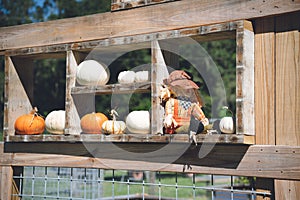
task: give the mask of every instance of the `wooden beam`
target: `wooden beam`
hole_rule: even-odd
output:
[[[0,165],[0,200],[7,200],[11,199],[12,191],[12,190],[13,184],[12,186],[13,180],[13,170],[11,166],[2,166]]]
[[[32,78],[33,70],[33,66],[26,66],[27,68],[23,66],[18,66],[11,57],[5,56],[5,83],[4,118],[4,136],[13,135],[15,134],[14,124],[15,120],[21,115],[29,113],[33,109],[28,95],[30,95],[30,91],[33,85],[33,82],[29,80]],[[23,85],[22,80],[25,81],[27,77],[28,81]],[[18,74],[19,71],[23,71],[23,74]],[[23,64],[28,62],[24,60]],[[27,85],[27,91],[26,87]]]
[[[300,78],[299,80],[300,74],[300,25],[298,21],[300,17],[300,12],[297,13],[276,17],[276,91],[276,144],[281,145],[300,145],[300,136],[299,132],[300,116]],[[275,191],[276,199],[300,199],[300,181],[289,181],[275,180]]]
[[[237,78],[236,85],[236,133],[239,134],[251,135],[255,135],[255,121],[254,98],[254,38],[254,34],[252,24],[250,21],[243,20],[243,25],[237,26],[236,37],[236,80]]]
[[[140,1],[134,0],[112,0],[111,6],[111,10],[114,11],[122,10],[125,9],[129,9],[138,7],[143,6],[147,6],[157,4],[169,2],[175,0],[138,0]]]
[[[158,41],[154,40],[151,44],[152,65],[151,70],[151,95],[152,99],[151,106],[152,111],[151,114],[151,133],[154,134],[163,134],[163,124],[162,124],[164,117],[164,108],[161,106],[159,92],[160,94],[160,88],[163,83],[164,79],[168,78],[169,74],[163,55],[162,50]]]
[[[218,23],[243,19],[248,19],[296,11],[300,9],[300,0],[282,0],[266,1],[256,0],[248,1],[232,0],[228,1],[218,0],[207,0],[203,1],[193,0],[185,0],[183,1],[177,1],[156,6],[150,6],[118,12],[105,13],[73,18],[31,24],[25,25],[0,28],[0,52],[4,50],[28,47],[79,42],[114,37],[142,34],[161,31],[170,30],[187,27]]]
[[[249,147],[235,168],[213,167],[203,166],[203,164],[195,165],[191,165],[192,168],[185,168],[185,164],[174,164],[129,160],[102,158],[97,158],[81,156],[71,156],[51,154],[46,155],[44,154],[9,153],[4,153],[1,150],[0,157],[0,164],[6,166],[42,166],[79,167],[92,168],[111,169],[134,170],[138,169],[148,171],[153,171],[184,172],[190,173],[217,174],[224,175],[247,176],[282,179],[295,180],[300,180],[300,168],[299,164],[300,160],[300,146],[277,146],[255,145]],[[1,146],[3,149],[3,143]]]
[[[16,146],[15,147],[16,150],[22,146],[17,144],[22,142],[27,143],[33,142],[36,143],[41,143],[54,142],[64,142],[68,143],[69,142],[73,143],[77,142],[96,142],[100,144],[104,142],[135,143],[145,143],[143,144],[152,143],[156,143],[164,145],[170,143],[183,143],[190,144],[190,139],[188,134],[172,134],[174,135],[167,134],[163,135],[149,134],[129,134],[131,133],[123,134],[113,134],[109,135],[101,134],[80,134],[81,130],[79,126],[79,130],[73,130],[73,134],[69,135],[54,135],[50,134],[30,135],[21,135],[7,136],[4,142],[15,142]],[[198,143],[205,143],[203,142],[226,144],[253,144],[254,142],[253,136],[248,136],[236,134],[213,134],[209,135],[205,134],[199,134],[195,137]]]
[[[255,40],[255,50],[254,52],[255,56],[255,93],[255,120],[256,144],[266,144],[275,145],[275,20],[273,16],[268,18],[262,18],[254,20]]]

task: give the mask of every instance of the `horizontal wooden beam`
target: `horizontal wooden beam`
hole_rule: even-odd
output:
[[[250,1],[230,0],[226,1],[220,0],[184,0],[182,1],[176,1],[164,4],[144,7],[136,9],[125,10],[120,12],[111,12],[80,17],[24,25],[0,28],[0,52],[9,49],[13,49],[38,46],[42,46],[86,41],[116,37],[150,33],[187,27],[218,23],[243,19],[249,19],[296,11],[300,10],[300,0],[278,0],[268,1],[254,0]]]
[[[171,135],[167,134],[163,135],[145,134],[129,134],[131,133],[123,134],[114,134],[110,135],[98,134],[87,134],[75,133],[68,135],[54,135],[50,134],[30,135],[9,135],[5,137],[5,142],[10,143],[8,142],[15,143],[14,150],[16,150],[22,146],[21,143],[27,143],[31,142],[40,143],[43,145],[44,142],[57,142],[59,146],[59,142],[73,142],[71,143],[80,142],[96,142],[100,144],[104,142],[117,142],[126,144],[127,143],[141,143],[145,144],[150,143],[160,143],[164,145],[171,143],[187,143],[189,144],[191,140],[188,134],[175,134]],[[208,142],[212,143],[229,144],[254,144],[254,136],[250,136],[239,134],[218,134],[197,134],[194,139],[199,143]]]
[[[300,180],[300,146],[294,146],[253,145],[248,148],[234,168],[216,167],[211,167],[199,164],[200,165],[190,165],[191,168],[186,168],[184,164],[177,164],[161,163],[144,161],[128,160],[90,157],[82,156],[71,156],[51,154],[39,154],[17,153],[6,153],[0,152],[0,165],[7,166],[30,166],[75,167],[110,169],[135,170],[137,169],[149,171],[157,171],[182,172],[192,173],[215,174],[225,175],[248,176],[293,180]],[[215,159],[223,160],[221,154],[220,157]],[[3,144],[1,144],[0,149],[3,149]]]
[[[156,40],[170,39],[175,38],[188,37],[190,36],[194,39],[198,41],[206,41],[226,39],[232,39],[236,37],[236,29],[241,27],[248,28],[247,25],[248,24],[246,20],[238,20],[240,21],[235,21],[216,24],[206,25],[172,30],[136,35],[117,37],[113,37],[89,41],[77,42],[77,41],[68,43],[60,44],[55,44],[44,46],[37,46],[21,48],[10,50],[5,50],[5,55],[10,56],[16,56],[29,58],[33,59],[38,57],[40,59],[44,57],[55,58],[55,57],[64,56],[64,52],[70,50],[80,52],[87,55],[90,51],[95,50],[99,54],[116,53],[127,52],[136,50],[141,49],[151,49],[151,41]]]

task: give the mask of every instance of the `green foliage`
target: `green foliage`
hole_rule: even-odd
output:
[[[35,4],[33,0],[12,1],[10,0],[1,0],[0,3],[0,27],[3,26],[9,26],[21,24],[30,23],[32,22],[32,16],[34,12],[34,8],[33,10]]]
[[[65,59],[45,59],[43,60],[36,60],[34,64],[34,96],[32,104],[39,108],[39,113],[45,116],[51,111],[54,110],[64,109],[65,105],[65,77],[66,73],[65,66],[66,64]]]
[[[228,106],[230,110],[234,113],[235,113],[235,109],[236,105],[235,106],[236,98],[236,67],[235,69],[236,61],[236,54],[235,52],[236,44],[235,40],[218,40],[220,41],[215,41],[205,42],[201,43],[202,46],[207,52],[209,54],[216,65],[221,76],[226,92],[226,99],[227,105],[222,104],[218,105],[218,109],[221,113],[221,108],[224,106]],[[206,94],[209,92],[205,89]],[[206,97],[206,99],[210,99],[207,96]],[[220,112],[218,115],[220,116]]]
[[[58,10],[57,14],[53,13],[52,12],[49,18],[52,19],[68,18],[92,14],[102,12],[106,12],[110,10],[110,0],[92,0],[94,1],[88,0],[80,0],[82,1],[74,0],[54,0],[55,5],[57,6],[57,10]]]

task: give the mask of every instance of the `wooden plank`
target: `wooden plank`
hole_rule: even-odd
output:
[[[156,4],[169,2],[174,1],[176,0],[112,0],[111,5],[111,11],[115,11],[127,9],[135,8],[143,6],[155,5]]]
[[[78,42],[124,36],[142,34],[161,31],[178,29],[179,28],[212,24],[243,19],[247,19],[296,11],[300,9],[300,1],[294,1],[278,0],[261,2],[260,0],[246,1],[235,0],[227,1],[218,0],[210,1],[184,0],[186,1],[177,1],[170,3],[162,4],[159,6],[150,6],[123,11],[122,14],[116,12],[106,13],[68,19],[37,23],[26,25],[7,27],[0,29],[0,52],[6,49],[12,49],[37,46],[43,46],[57,44],[63,44],[73,42]],[[23,38],[26,34],[26,39]]]
[[[276,144],[281,145],[300,145],[300,136],[299,132],[300,116],[300,90],[298,86],[300,85],[300,32],[299,34],[300,27],[298,20],[300,16],[300,12],[292,14],[276,17]],[[275,191],[276,199],[300,199],[300,185],[299,181],[289,181],[275,180]],[[282,131],[286,131],[285,135]]]
[[[151,52],[152,57],[151,78],[151,98],[152,100],[151,105],[152,109],[151,116],[151,133],[154,134],[163,134],[163,125],[164,113],[164,109],[161,105],[159,93],[160,93],[160,87],[162,86],[163,82],[164,79],[168,78],[169,74],[160,46],[159,42],[155,39],[152,43]]]
[[[255,135],[255,117],[254,102],[254,34],[251,21],[242,21],[242,23],[238,25],[236,33],[237,34],[236,39],[236,75],[237,79],[236,84],[236,133],[239,134],[251,135]]]
[[[300,181],[298,181],[276,180],[275,183],[275,195],[276,199],[295,199],[295,200],[300,198],[299,190],[300,186]]]
[[[102,142],[117,142],[124,143],[128,142],[151,143],[165,143],[163,144],[172,143],[189,143],[191,142],[188,134],[161,135],[145,134],[125,134],[115,135],[93,134],[87,134],[55,135],[49,135],[44,134],[40,135],[22,135],[8,136],[4,142],[16,142],[16,149],[19,142],[33,142],[37,143],[50,142],[99,142],[99,144]],[[250,142],[254,139],[248,138],[252,136],[239,135],[233,134],[215,134],[211,135],[203,134],[198,134],[196,137],[197,142],[200,143],[206,142],[210,143],[245,144],[253,144]]]
[[[255,124],[256,140],[256,144],[268,144],[275,145],[275,26],[274,21],[276,20],[272,17],[267,18],[262,18],[255,20],[254,25],[255,23],[255,84]]]
[[[300,35],[298,30],[293,31],[276,33],[276,144],[293,145],[300,145],[299,123],[300,125],[300,88],[298,87],[300,84],[300,48]]]
[[[101,94],[110,94],[114,93],[115,94],[134,93],[145,93],[150,92],[150,82],[134,82],[136,83],[128,84],[112,84],[101,86],[82,86],[72,87],[71,89],[71,93],[74,94],[84,94],[88,93]]]
[[[24,68],[24,66],[15,66],[13,61],[11,57],[5,56],[5,89],[4,112],[4,136],[14,135],[14,123],[17,118],[21,115],[29,113],[33,109],[28,95],[30,92],[27,94],[25,89],[21,81],[20,76],[17,71],[16,67],[17,67],[22,71],[27,70],[29,73],[32,69],[32,67]],[[31,87],[28,84],[32,84],[33,83],[23,84],[29,88]],[[23,74],[23,75],[23,79],[27,79],[24,77],[27,73]],[[31,77],[26,77],[29,78]]]
[[[69,156],[50,154],[47,155],[43,154],[9,153],[3,153],[1,150],[0,163],[5,166],[39,166],[82,167],[108,169],[114,169],[135,170],[137,169],[149,171],[160,171],[177,172],[196,173],[228,175],[241,176],[247,176],[295,180],[300,180],[300,168],[299,164],[300,160],[300,146],[279,146],[257,145],[252,145],[248,149],[241,158],[240,162],[238,162],[236,168],[212,167],[208,167],[200,164],[196,165],[191,165],[191,168],[185,168],[185,164],[157,163],[153,162],[125,160],[119,159],[115,160],[104,158],[98,158],[79,156]],[[220,161],[222,159],[215,159],[216,161]],[[236,151],[237,154],[240,151]],[[219,154],[213,154],[216,156]]]
[[[255,120],[256,144],[268,144],[275,145],[275,21],[274,17],[268,17],[254,20],[255,30],[255,98],[255,114],[256,112]],[[271,192],[271,194],[274,194],[274,179],[256,178],[257,189],[258,192]],[[258,200],[270,200],[272,197],[257,197]]]
[[[20,56],[24,55],[24,56],[32,58],[42,58],[46,56],[51,57],[60,57],[65,54],[61,53],[69,50],[84,52],[86,55],[92,51],[100,55],[104,54],[113,53],[120,52],[118,53],[133,51],[133,50],[150,48],[150,42],[154,40],[160,40],[173,38],[186,37],[193,36],[193,39],[200,41],[207,41],[225,39],[231,38],[235,38],[235,32],[237,25],[243,23],[242,21],[234,21],[232,22],[228,22],[217,24],[199,26],[186,28],[182,28],[175,30],[159,31],[159,32],[136,35],[116,37],[111,37],[108,39],[101,39],[89,41],[77,42],[72,42],[65,44],[56,44],[44,46],[31,47],[27,47],[18,49],[9,50],[5,51],[5,55],[10,56]]]
[[[76,134],[74,135],[79,135],[81,131],[80,122],[80,118],[81,116],[77,113],[81,111],[80,110],[76,108],[75,100],[74,100],[72,95],[71,90],[76,84],[76,79],[77,60],[80,59],[78,56],[76,61],[76,59],[75,54],[71,51],[67,51],[67,56],[66,77],[66,101],[65,105],[66,115],[65,134],[67,135],[71,135]]]
[[[1,170],[0,171],[0,192],[0,200],[7,200],[11,199],[12,189],[13,175],[13,171],[11,166],[0,166]]]

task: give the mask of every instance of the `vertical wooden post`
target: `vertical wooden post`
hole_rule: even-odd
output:
[[[70,50],[71,51],[67,51],[66,76],[66,103],[65,107],[66,111],[66,117],[65,134],[69,135],[70,134],[78,134],[81,132],[80,123],[80,118],[78,115],[72,96],[71,91],[72,87],[75,87],[76,78],[76,74],[77,62],[74,55],[72,51]]]
[[[299,132],[300,128],[300,53],[300,23],[299,25],[300,11],[292,14],[276,17],[276,145],[293,145],[297,146],[300,145],[300,136]],[[276,199],[300,199],[300,182],[298,181],[275,180],[275,192]]]
[[[0,166],[0,200],[9,200],[11,199],[12,191],[13,172],[13,170],[11,166]]]
[[[160,104],[159,93],[160,87],[163,82],[164,79],[168,77],[168,72],[160,46],[158,40],[153,40],[151,46],[152,60],[151,81],[152,106],[151,123],[151,133],[154,134],[163,133],[163,118],[164,112],[163,108]]]
[[[255,134],[254,109],[254,34],[252,24],[250,21],[242,21],[242,23],[238,23],[236,41],[237,45],[236,50],[237,55],[236,64],[237,81],[236,90],[236,107],[237,123],[236,130],[237,134],[253,135]]]
[[[275,36],[275,32],[274,16],[269,18],[264,18],[255,20],[255,84],[255,122],[256,144],[268,145],[266,144],[275,145]]]
[[[4,122],[3,126],[4,132],[4,136],[14,135],[14,122],[19,115],[29,113],[32,107],[29,97],[25,89],[26,86],[28,88],[33,87],[33,82],[28,82],[24,85],[23,85],[15,66],[12,58],[6,55],[5,60],[5,90],[4,95],[5,93],[4,100]],[[18,66],[20,72],[29,71],[31,72],[25,74],[30,74],[33,69],[32,67]],[[29,78],[27,79],[33,80],[33,77],[23,77],[23,79]],[[29,89],[27,90],[31,90],[33,89]]]
[[[255,87],[255,133],[256,133],[255,137],[256,141],[255,144],[268,145],[266,144],[275,145],[275,34],[274,29],[275,31],[274,16],[269,18],[263,18],[255,20]],[[256,183],[257,191],[261,192],[266,191],[274,192],[274,180],[270,179],[257,178]],[[261,200],[259,199],[269,200],[270,198],[259,197],[256,199]]]
[[[77,135],[81,133],[80,118],[84,115],[88,113],[95,112],[95,93],[83,94],[79,94],[73,95],[71,92],[72,88],[76,86],[76,70],[79,63],[84,60],[85,57],[81,53],[72,51],[71,50],[67,52],[66,83],[66,123],[65,134],[67,135],[71,134],[72,135]]]

